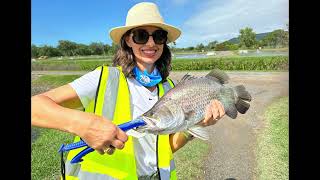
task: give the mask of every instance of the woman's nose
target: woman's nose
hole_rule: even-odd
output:
[[[152,36],[150,35],[148,40],[146,44],[147,46],[151,46],[151,47],[155,45],[155,43]]]

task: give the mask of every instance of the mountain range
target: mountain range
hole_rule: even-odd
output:
[[[272,32],[265,32],[267,33],[262,33],[256,34],[256,39],[259,41],[260,40],[268,34]],[[237,37],[235,38],[233,38],[229,40],[226,40],[234,44],[238,44],[239,42],[239,38]]]

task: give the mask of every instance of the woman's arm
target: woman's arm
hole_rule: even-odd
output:
[[[190,133],[186,132],[178,132],[174,134],[170,134],[169,137],[169,139],[171,147],[172,153],[176,152],[178,150],[184,146],[189,141],[193,139],[194,138]]]
[[[73,109],[83,107],[77,94],[71,86],[67,84],[44,93],[31,97],[31,115],[32,119],[31,122],[32,126],[55,129],[62,131],[71,133],[79,136],[91,147],[95,149],[100,153],[103,154],[103,149],[110,146],[110,144],[119,149],[122,149],[128,137],[125,133],[110,121],[100,116],[98,116],[93,113],[88,113]]]

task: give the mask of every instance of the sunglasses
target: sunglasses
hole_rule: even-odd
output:
[[[149,36],[152,36],[155,43],[156,44],[160,45],[166,43],[167,39],[167,36],[168,32],[164,30],[159,29],[159,30],[154,31],[151,35],[146,30],[142,29],[135,29],[134,31],[133,29],[131,33],[134,35],[132,37],[134,42],[137,44],[144,44],[148,42],[149,38]]]

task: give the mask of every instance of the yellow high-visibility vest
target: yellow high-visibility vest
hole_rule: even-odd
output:
[[[129,136],[128,140],[122,150],[116,150],[113,155],[101,155],[95,151],[92,152],[83,157],[83,161],[76,164],[71,164],[70,162],[72,158],[86,147],[72,150],[68,154],[65,165],[65,169],[66,179],[78,180],[79,179],[90,179],[94,180],[101,179],[114,179],[137,180],[136,165],[135,161],[133,140],[131,136]],[[129,88],[125,77],[121,70],[121,67],[115,67],[101,66],[96,69],[101,69],[101,73],[97,93],[96,98],[89,103],[88,107],[84,108],[86,112],[93,112],[98,115],[103,116],[111,120],[115,124],[121,124],[132,120]],[[161,180],[171,180],[176,179],[176,171],[172,152],[169,140],[169,135],[158,135],[156,147],[157,155],[157,165],[159,176]],[[171,80],[168,77],[166,82],[158,84],[158,89],[159,97],[163,96],[163,94],[174,86]],[[74,140],[74,142],[78,142],[81,138],[77,136]]]

